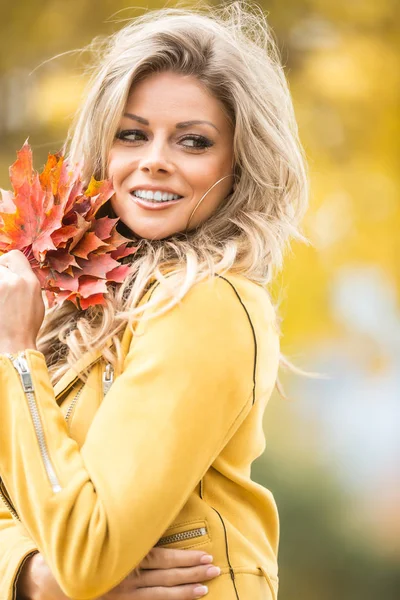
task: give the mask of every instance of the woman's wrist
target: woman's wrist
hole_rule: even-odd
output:
[[[34,600],[38,599],[38,590],[37,580],[35,576],[36,569],[41,557],[39,553],[35,553],[26,559],[21,570],[16,583],[16,590],[17,600]]]
[[[0,354],[4,354],[8,353],[15,354],[25,350],[30,349],[37,350],[36,342],[31,340],[24,340],[18,341],[20,340],[0,340]]]

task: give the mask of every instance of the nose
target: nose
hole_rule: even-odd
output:
[[[166,149],[164,144],[160,142],[154,142],[147,145],[146,149],[143,148],[143,154],[138,165],[139,170],[151,175],[162,174],[171,174],[174,170],[174,165],[168,158]]]

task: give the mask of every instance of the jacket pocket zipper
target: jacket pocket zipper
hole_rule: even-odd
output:
[[[191,539],[201,537],[207,535],[207,527],[201,527],[199,528],[193,529],[162,537],[157,543],[156,546],[159,546],[172,543],[183,540]]]
[[[62,489],[51,460],[49,454],[46,442],[43,428],[36,400],[32,378],[26,357],[25,352],[21,352],[15,357],[11,354],[7,354],[12,363],[19,374],[25,395],[26,395],[28,406],[31,416],[42,459],[46,473],[54,493],[58,493]]]
[[[18,520],[20,520],[15,508],[11,501],[11,500],[6,489],[2,480],[1,478],[0,481],[0,497],[13,517]]]

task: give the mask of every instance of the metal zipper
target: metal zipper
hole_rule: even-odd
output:
[[[51,486],[54,493],[58,493],[62,489],[49,455],[43,428],[36,400],[32,378],[26,357],[25,352],[21,352],[15,357],[11,354],[7,354],[12,363],[19,374],[26,397],[34,427],[43,463]]]
[[[68,424],[70,418],[74,408],[83,390],[84,386],[83,382],[80,388],[71,402],[64,417],[67,424]]]
[[[114,378],[114,371],[111,364],[107,364],[105,370],[103,374],[103,396],[107,393],[113,382]],[[67,424],[68,424],[71,417],[73,411],[81,395],[84,388],[84,384],[83,382],[78,391],[72,400],[68,408],[64,417]]]
[[[207,535],[207,527],[202,527],[200,528],[192,529],[167,536],[163,537],[157,542],[156,546],[167,544],[183,540],[191,539]]]
[[[105,396],[112,384],[114,380],[114,370],[111,364],[108,363],[105,368],[103,375],[103,396]],[[67,424],[69,421],[72,413],[75,407],[84,388],[84,384],[83,382],[78,391],[71,402],[64,417]]]
[[[56,401],[59,398],[72,388],[76,382],[79,378],[79,373],[73,380],[69,382],[69,384],[58,393],[56,397]],[[84,371],[87,371],[93,366],[100,360],[101,360],[102,356],[99,356],[95,359],[85,367]]]
[[[111,364],[107,363],[104,370],[103,375],[103,396],[105,396],[113,383],[114,379],[114,370]]]
[[[11,501],[11,500],[6,489],[2,480],[0,478],[0,497],[6,506],[8,510],[15,519],[20,520],[15,508]]]

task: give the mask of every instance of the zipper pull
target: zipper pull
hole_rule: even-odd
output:
[[[103,375],[103,396],[105,396],[113,383],[114,379],[114,370],[111,364],[107,363],[104,370]]]
[[[34,390],[33,383],[27,360],[23,352],[16,357],[11,354],[6,354],[9,358],[18,372],[20,376],[24,391],[25,392],[33,392]]]

